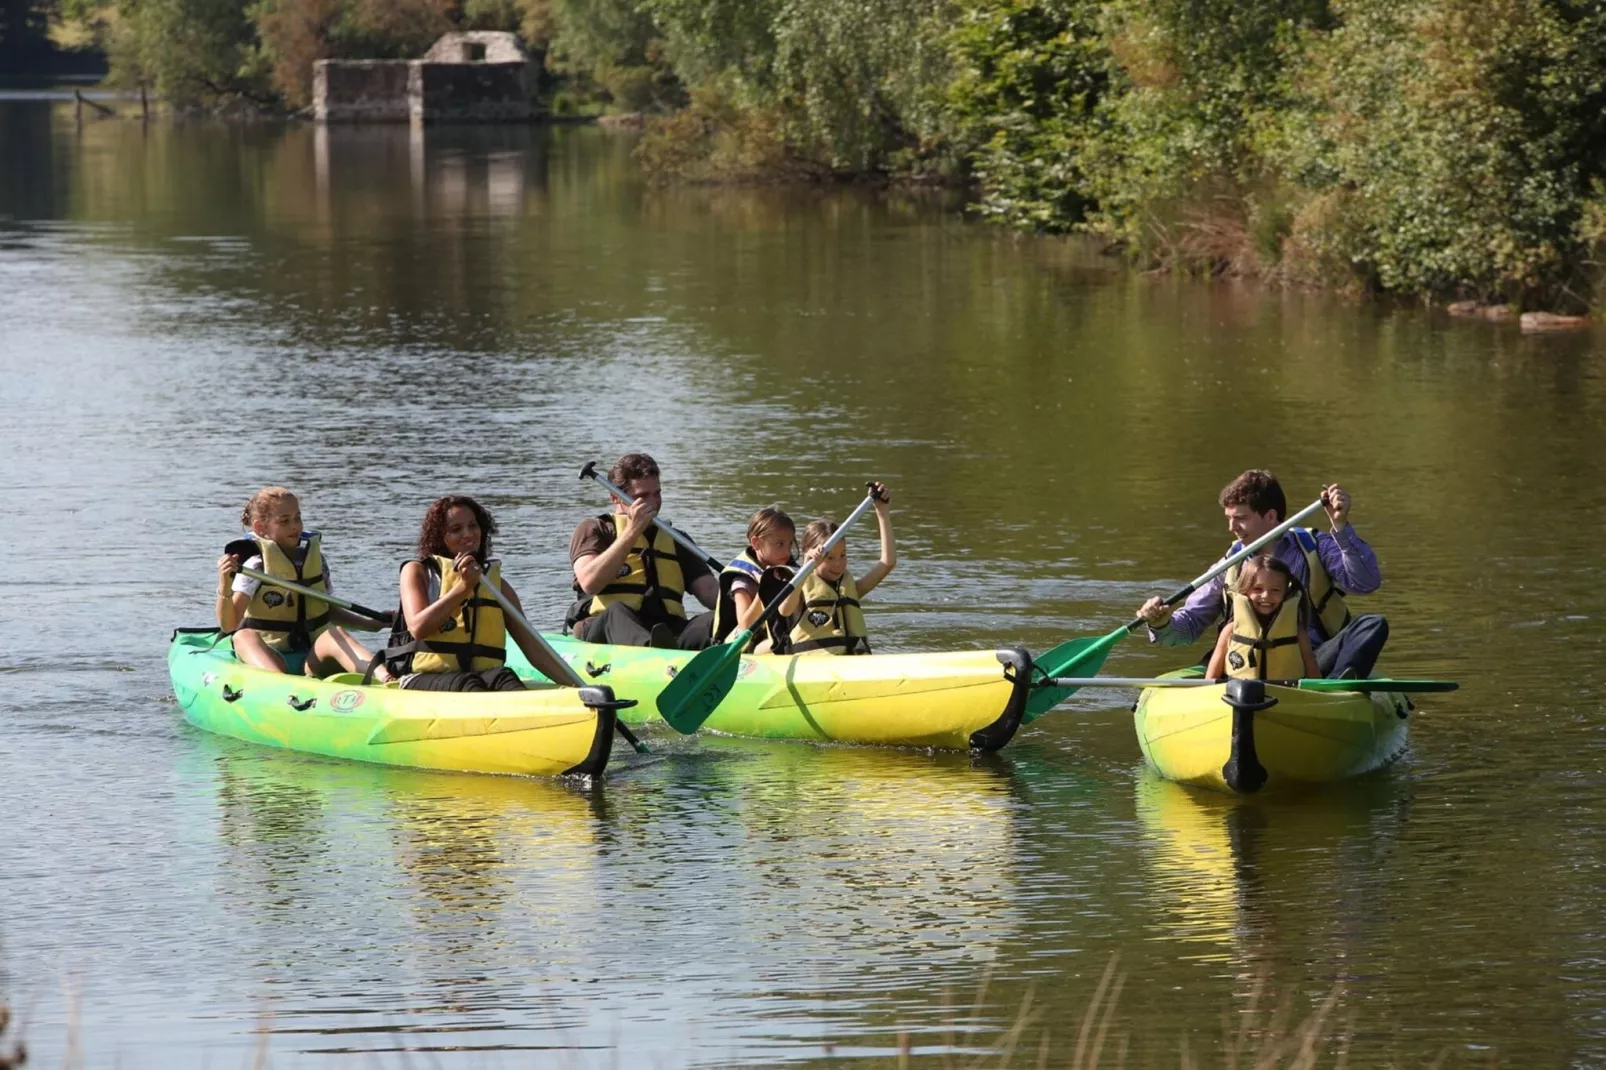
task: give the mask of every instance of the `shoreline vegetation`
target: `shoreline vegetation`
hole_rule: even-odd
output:
[[[1255,277],[1272,283],[1447,302],[1489,321],[1544,310],[1522,322],[1529,330],[1568,327],[1606,296],[1596,254],[1606,238],[1606,8],[1581,0],[986,0],[165,0],[9,0],[54,39],[107,52],[113,85],[151,91],[177,109],[293,114],[307,109],[316,59],[414,57],[450,29],[516,30],[539,59],[543,108],[551,117],[641,115],[640,161],[654,182],[930,182],[962,186],[979,217],[1030,232],[1087,234],[1146,270]]]
[[[1126,980],[1116,954],[1109,960],[1079,1021],[1046,1022],[1029,989],[1012,1019],[991,1027],[991,1034],[979,1033],[975,1025],[991,978],[984,974],[973,1006],[944,1005],[950,1024],[945,1032],[897,1030],[895,1053],[889,1056],[857,1056],[851,1062],[868,1070],[888,1065],[903,1070],[917,1057],[922,1063],[976,1070],[1013,1070],[1017,1068],[1084,1070],[1128,1066],[1131,1036],[1118,1022],[1118,1005]],[[1347,1066],[1357,1027],[1353,1015],[1343,1012],[1344,985],[1337,983],[1301,1017],[1296,1013],[1293,1000],[1285,996],[1273,1006],[1268,1001],[1269,974],[1262,969],[1238,1007],[1223,1016],[1220,1038],[1194,1045],[1187,1034],[1178,1032],[1176,1046],[1180,1070],[1200,1070],[1200,1066],[1218,1064],[1225,1070],[1315,1070]],[[19,1040],[9,1056],[0,1051],[0,1070],[20,1070],[26,1062],[26,1050]],[[270,1035],[263,1028],[251,1067],[271,1066]],[[1478,1046],[1476,1059],[1489,1068],[1500,1065],[1495,1049]],[[1448,1045],[1437,1053],[1430,1066],[1446,1066],[1453,1050]],[[828,1061],[837,1058],[836,1043],[827,1041],[819,1054]],[[0,1003],[0,1049],[8,1015]],[[69,1046],[77,1051],[76,1025],[69,1028]],[[1142,1065],[1161,1065],[1155,1058],[1145,1058]],[[619,1052],[611,1053],[609,1063],[618,1063]],[[810,1061],[801,1051],[792,1058]],[[398,1049],[405,1066],[408,1052]]]

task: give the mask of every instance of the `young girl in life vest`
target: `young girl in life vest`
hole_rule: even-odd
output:
[[[848,573],[846,539],[838,543],[828,555],[820,556],[822,547],[839,528],[834,521],[822,519],[808,523],[801,538],[804,561],[819,559],[818,567],[780,607],[789,627],[779,653],[800,654],[820,652],[836,654],[871,654],[859,600],[876,587],[896,566],[896,554],[890,520],[890,491],[877,481],[870,486],[879,529],[880,559],[856,580]]]
[[[1205,673],[1211,679],[1231,678],[1271,680],[1286,680],[1321,677],[1309,637],[1307,601],[1287,565],[1270,554],[1260,554],[1244,564],[1234,587],[1229,590],[1230,609]]]
[[[331,590],[318,533],[303,531],[298,499],[286,487],[270,486],[258,491],[247,501],[240,520],[256,545],[256,552],[245,559],[227,551],[218,561],[217,619],[221,633],[232,632],[235,655],[244,664],[275,672],[321,676],[339,670],[362,671],[372,655],[338,624],[372,630],[380,625],[325,603],[239,573],[241,565],[327,593]]]
[[[550,678],[559,678],[563,671],[533,635],[505,616],[498,601],[481,587],[481,580],[496,586],[514,608],[524,613],[516,591],[500,577],[500,562],[490,557],[491,537],[498,530],[490,513],[470,497],[453,495],[436,500],[429,508],[420,527],[417,558],[402,564],[399,581],[402,618],[383,657],[403,688],[445,691],[521,690],[524,684],[505,664],[505,642],[509,630],[532,665]]]
[[[747,531],[748,547],[719,574],[719,597],[714,613],[712,643],[723,643],[732,632],[750,627],[790,578],[795,567],[796,529],[794,521],[778,505],[761,509],[751,516]],[[771,627],[772,636],[755,636],[748,646],[754,650],[761,641],[780,633],[779,625]]]

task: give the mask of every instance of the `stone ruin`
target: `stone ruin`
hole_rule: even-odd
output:
[[[536,67],[515,34],[503,32],[460,32],[443,35],[420,60],[321,60],[315,63],[313,113],[318,122],[527,122],[535,116]]]

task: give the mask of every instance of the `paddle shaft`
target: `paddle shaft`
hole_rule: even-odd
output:
[[[1220,562],[1168,597],[1163,604],[1173,606],[1183,601],[1200,587],[1253,555],[1263,547],[1274,541],[1312,515],[1323,509],[1323,500],[1319,498],[1314,502]],[[1128,631],[1137,629],[1146,623],[1140,615],[1124,627]]]
[[[393,623],[392,615],[363,606],[270,574],[242,566],[237,570],[240,574],[301,594],[305,597],[319,600],[387,625]]]
[[[498,602],[505,616],[519,625],[548,656],[557,665],[564,669],[564,679],[553,681],[565,686],[578,687],[589,686],[587,681],[560,656],[497,586],[489,582],[482,573],[480,584]]]
[[[686,549],[702,558],[716,575],[725,567],[721,562],[696,545],[690,538],[661,517],[655,517],[653,523]],[[627,508],[635,504],[635,500],[627,493],[595,470],[595,462],[589,462],[580,474],[581,479],[589,478],[595,481],[612,495],[626,504]]]
[[[1350,691],[1446,692],[1458,689],[1459,683],[1449,681],[1370,679],[1302,679],[1298,680],[1265,680],[1266,684],[1317,692]],[[1037,687],[1086,689],[1091,688],[1178,688],[1219,686],[1227,682],[1219,679],[1194,678],[1067,677],[1054,677],[1038,682]]]

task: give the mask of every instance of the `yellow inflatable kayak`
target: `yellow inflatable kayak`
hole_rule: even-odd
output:
[[[1267,705],[1257,710],[1233,707],[1226,702],[1228,683],[1210,686],[1145,688],[1135,708],[1135,727],[1143,754],[1154,771],[1173,781],[1243,794],[1286,786],[1335,782],[1378,769],[1394,761],[1406,748],[1410,702],[1404,694],[1391,692],[1315,691],[1269,684],[1263,688]],[[1167,675],[1173,678],[1199,677],[1197,667]]]
[[[188,720],[197,727],[246,741],[325,756],[423,769],[544,776],[601,774],[609,759],[616,714],[611,691],[607,687],[567,688],[550,687],[516,692],[463,693],[408,691],[381,685],[363,686],[355,673],[320,680],[259,670],[236,661],[230,642],[209,629],[182,629],[173,636],[168,658],[174,693]]]
[[[1031,655],[1022,648],[1012,649],[860,656],[811,656],[743,655],[735,684],[703,726],[710,731],[753,738],[992,751],[1003,747],[1018,730],[1030,692]],[[546,640],[586,681],[610,685],[620,699],[637,699],[636,707],[620,711],[620,719],[632,724],[657,720],[656,697],[693,656],[692,652],[588,643],[548,634]],[[514,644],[508,644],[508,664],[522,676],[542,680]]]

